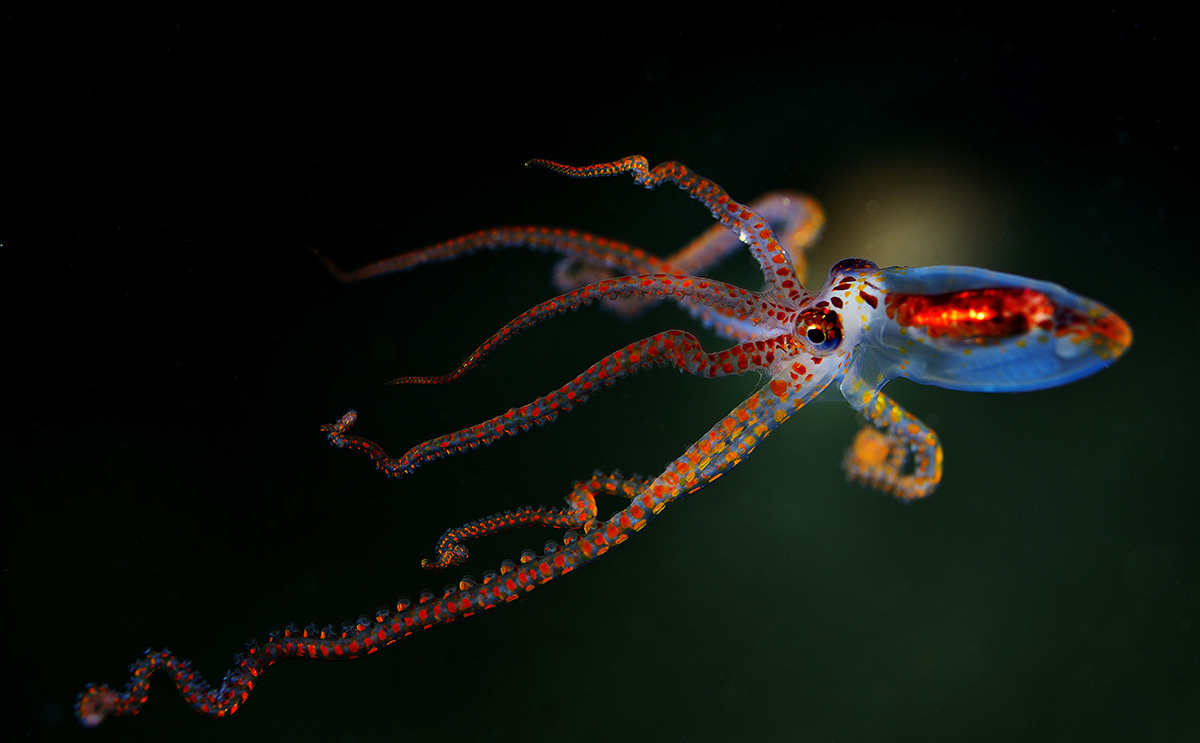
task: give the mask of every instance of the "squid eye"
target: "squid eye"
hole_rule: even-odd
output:
[[[840,345],[843,337],[840,317],[837,312],[829,309],[813,309],[804,310],[798,317],[796,327],[796,334],[803,337],[812,348],[815,353],[828,353],[837,349]]]

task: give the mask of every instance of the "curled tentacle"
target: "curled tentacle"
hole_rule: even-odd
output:
[[[930,428],[882,392],[876,392],[860,411],[871,425],[861,428],[843,460],[844,469],[850,479],[909,501],[925,497],[936,489],[942,477],[943,452],[937,436]]]
[[[597,473],[590,480],[577,482],[566,500],[566,507],[526,507],[493,514],[446,531],[435,546],[435,557],[422,559],[422,566],[428,569],[437,570],[465,563],[470,553],[463,543],[503,531],[530,526],[544,526],[563,529],[579,529],[588,533],[595,527],[597,513],[596,496],[606,494],[632,499],[642,492],[649,481],[635,476],[626,479],[618,473],[607,475]]]

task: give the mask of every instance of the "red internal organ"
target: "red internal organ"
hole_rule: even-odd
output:
[[[1030,289],[1008,287],[977,289],[937,295],[893,294],[886,298],[888,316],[904,327],[921,327],[930,337],[967,340],[1010,337],[1023,334],[1036,327],[1049,331],[1054,327],[1055,306],[1046,295]]]

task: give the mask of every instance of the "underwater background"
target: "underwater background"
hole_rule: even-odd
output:
[[[8,17],[3,23],[10,133],[3,224],[8,387],[3,416],[4,728],[28,739],[155,740],[717,740],[1194,740],[1200,731],[1200,518],[1196,494],[1197,222],[1193,55],[1177,18],[1134,4],[1062,16],[1032,8],[911,13],[761,5],[714,16],[696,8],[633,14],[562,9],[563,17],[436,6],[418,15],[141,14],[110,8],[67,18]],[[556,535],[526,529],[474,544],[468,566],[433,576],[419,566],[445,528],[509,507],[556,503],[594,469],[655,474],[753,389],[757,379],[702,380],[656,369],[617,384],[554,424],[388,481],[363,458],[330,448],[317,428],[356,407],[359,432],[393,452],[533,400],[619,346],[662,329],[698,327],[672,304],[625,322],[595,306],[527,330],[452,387],[384,387],[392,377],[448,371],[504,322],[552,294],[553,257],[510,249],[345,287],[331,280],[311,249],[348,268],[489,226],[539,224],[587,229],[666,255],[711,225],[706,211],[672,186],[646,192],[625,177],[576,182],[522,166],[532,156],[582,165],[634,154],[683,162],[745,203],[770,189],[797,188],[821,199],[830,221],[810,264],[810,287],[839,259],[855,255],[886,265],[967,264],[1054,281],[1114,308],[1134,329],[1133,349],[1109,369],[1067,387],[1018,395],[973,395],[893,381],[887,391],[941,435],[946,477],[932,498],[908,505],[846,481],[838,464],[859,423],[846,404],[817,404],[793,417],[730,474],[672,508],[618,551],[504,609],[409,638],[368,659],[349,663],[291,662],[273,668],[234,718],[212,721],[192,713],[165,679],[156,679],[143,714],[80,731],[71,710],[85,682],[126,683],[125,669],[145,647],[170,647],[216,684],[245,640],[292,621],[334,624],[492,567]],[[712,273],[756,290],[762,277],[745,255]]]

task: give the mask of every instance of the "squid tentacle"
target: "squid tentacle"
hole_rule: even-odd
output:
[[[775,240],[772,226],[778,226],[778,243],[790,258],[793,284],[802,286],[806,260],[803,251],[817,240],[826,220],[818,202],[804,194],[786,191],[771,193],[753,201],[747,208],[728,198],[718,186],[693,175],[679,163],[665,163],[654,172],[673,165],[677,173],[643,184],[653,188],[661,179],[672,180],[707,205],[718,218],[723,218],[713,204],[722,200],[743,210],[741,219],[723,220],[668,258],[662,260],[631,244],[578,230],[535,226],[510,226],[481,230],[421,249],[394,256],[348,271],[340,269],[332,260],[314,250],[333,276],[345,284],[410,270],[426,264],[450,261],[486,249],[522,247],[564,255],[554,272],[553,282],[562,292],[614,277],[614,271],[630,274],[673,273],[697,274],[714,266],[742,245],[744,236],[752,242],[752,253],[759,254],[743,223],[753,215]],[[755,337],[755,332],[726,307],[697,304],[690,295],[671,297],[710,329],[728,339],[739,340]],[[635,302],[628,298],[604,299],[605,307],[626,318],[643,312],[655,302]],[[779,279],[780,267],[771,265],[767,285]],[[709,194],[697,193],[697,184],[711,186]],[[527,162],[550,166],[549,160]]]
[[[726,310],[739,319],[751,323],[759,322],[781,331],[793,314],[789,309],[771,302],[758,294],[726,283],[681,274],[656,274],[620,277],[590,284],[541,303],[526,311],[505,325],[482,344],[453,372],[432,376],[406,376],[392,380],[387,384],[443,384],[457,379],[475,367],[487,354],[522,331],[556,315],[588,305],[600,298],[633,297],[638,298],[668,296],[688,299]]]
[[[424,265],[451,261],[486,249],[525,247],[533,250],[556,253],[596,266],[613,269],[629,274],[652,273],[667,270],[661,259],[627,243],[579,230],[529,225],[500,227],[476,231],[453,239],[377,261],[352,270],[343,270],[321,253],[314,251],[334,277],[343,283],[353,283],[372,278],[409,271]]]
[[[166,672],[186,702],[198,712],[215,718],[234,714],[250,695],[262,674],[276,663],[294,658],[347,660],[365,657],[407,636],[517,600],[538,587],[590,563],[646,526],[658,513],[683,494],[697,491],[732,467],[797,408],[816,394],[830,381],[824,378],[821,384],[807,386],[776,380],[747,398],[650,482],[611,478],[614,489],[634,491],[628,506],[581,535],[569,530],[561,543],[549,541],[541,556],[527,552],[519,565],[507,560],[501,564],[499,572],[487,571],[480,583],[466,576],[439,596],[424,590],[416,603],[403,596],[393,604],[343,624],[342,628],[288,625],[282,632],[271,631],[263,644],[251,640],[218,686],[211,685],[187,662],[167,650],[148,649],[131,667],[131,679],[122,691],[106,685],[88,684],[76,703],[76,715],[84,726],[95,727],[108,717],[138,714],[147,699],[151,676],[160,671]]]
[[[942,477],[943,451],[935,432],[884,393],[878,391],[862,406],[862,415],[871,424],[860,429],[842,461],[849,479],[909,501],[925,497],[936,489]]]
[[[573,490],[566,498],[567,506],[552,508],[527,506],[490,515],[448,530],[438,539],[434,557],[421,560],[423,567],[433,570],[464,564],[469,557],[469,550],[462,543],[512,529],[533,526],[539,526],[566,529],[580,529],[587,533],[595,527],[597,514],[596,496],[604,494],[615,495],[631,500],[644,490],[649,481],[637,476],[625,478],[618,473],[606,475],[597,472],[591,479],[575,483]],[[522,563],[532,559],[532,553],[526,552],[522,557]]]
[[[818,202],[808,195],[793,191],[779,191],[766,194],[750,203],[750,209],[762,216],[777,234],[780,244],[790,253],[798,281],[804,282],[807,259],[804,252],[815,243],[824,227],[825,215]],[[704,274],[744,246],[739,237],[723,225],[715,224],[685,246],[663,260],[659,268],[642,268],[628,273],[675,272],[696,275]],[[565,292],[583,285],[616,276],[612,269],[617,265],[593,260],[592,256],[569,254],[554,266],[553,285]],[[681,306],[705,325],[724,337],[734,340],[743,340],[748,336],[739,332],[739,325],[720,309],[680,300]],[[630,299],[605,300],[606,308],[623,317],[637,316],[656,304],[656,301],[634,301]]]
[[[811,296],[800,282],[792,264],[790,253],[781,246],[768,222],[749,207],[734,200],[718,185],[692,171],[683,164],[673,161],[664,162],[650,169],[644,156],[634,155],[611,162],[585,166],[571,166],[544,159],[534,159],[527,162],[526,167],[540,166],[562,175],[575,178],[609,177],[629,172],[637,184],[653,189],[664,182],[671,182],[705,205],[716,220],[739,237],[746,244],[762,269],[767,284],[776,297],[796,305]]]
[[[718,377],[756,372],[794,352],[794,341],[787,335],[743,343],[721,352],[706,352],[693,334],[675,330],[659,333],[635,342],[605,357],[562,387],[529,403],[470,427],[429,440],[412,448],[399,458],[389,457],[384,449],[371,440],[347,434],[358,418],[356,411],[350,410],[338,420],[321,428],[334,446],[361,452],[372,459],[376,467],[392,478],[409,474],[424,463],[493,442],[506,435],[510,436],[556,420],[558,416],[587,401],[590,395],[641,369],[669,365],[697,376]]]
[[[824,227],[825,215],[819,203],[809,195],[794,191],[769,192],[749,203],[749,208],[765,220],[776,234],[780,244],[791,255],[792,265],[799,281],[803,284],[806,265],[805,251],[817,241]],[[722,225],[712,225],[704,234],[664,260],[671,270],[683,273],[696,274],[706,271],[724,260],[744,245],[735,233]]]
[[[352,270],[343,270],[328,257],[313,249],[332,276],[342,283],[352,283],[411,270],[428,264],[451,261],[484,250],[522,247],[561,255],[565,258],[554,268],[553,283],[563,293],[586,284],[612,278],[617,274],[681,273],[696,274],[706,271],[722,261],[743,245],[738,235],[722,224],[713,226],[671,256],[661,259],[629,243],[579,230],[538,226],[506,226],[476,231],[453,239],[377,261]],[[798,281],[803,282],[806,260],[803,252],[816,241],[825,223],[824,214],[818,202],[808,195],[790,191],[767,193],[748,205],[777,231],[780,243],[790,255]],[[709,327],[721,332],[728,314],[720,309],[692,304],[686,296],[676,300]],[[605,301],[606,306],[624,317],[642,313],[652,304],[620,299]]]

